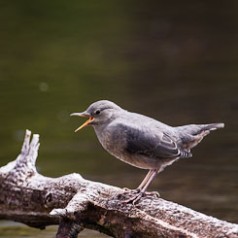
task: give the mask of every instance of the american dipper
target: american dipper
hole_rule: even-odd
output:
[[[197,145],[201,140],[213,130],[224,127],[224,123],[198,124],[193,124],[173,127],[151,118],[140,114],[130,112],[123,109],[111,101],[105,100],[101,100],[91,104],[86,111],[78,113],[72,113],[71,116],[87,117],[89,119],[74,131],[76,132],[88,125],[93,126],[98,139],[106,151],[124,162],[136,167],[149,170],[149,171],[144,179],[137,189],[138,195],[129,200],[139,199],[146,190],[149,185],[156,175],[162,171],[166,166],[170,165],[177,160],[181,158],[188,158],[192,156],[191,149]]]

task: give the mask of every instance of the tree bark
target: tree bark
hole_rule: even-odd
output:
[[[217,237],[238,238],[238,225],[217,219],[197,212],[185,207],[158,197],[152,193],[146,193],[135,205],[122,202],[134,191],[126,190],[112,186],[83,179],[79,174],[72,174],[57,178],[51,178],[40,175],[37,171],[35,165],[38,153],[39,145],[39,135],[34,134],[31,140],[31,132],[27,130],[20,155],[15,160],[0,168],[0,219],[7,219],[17,221],[33,227],[44,229],[47,225],[60,224],[56,236],[58,238],[75,238],[85,228],[94,229],[113,237],[125,237],[129,238],[136,237],[177,237],[181,238],[186,237]]]

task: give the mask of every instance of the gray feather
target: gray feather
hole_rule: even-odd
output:
[[[176,130],[181,133],[185,133],[191,135],[197,135],[204,131],[210,131],[225,127],[224,126],[224,123],[213,123],[209,124],[193,124],[181,126],[175,127]]]
[[[147,156],[154,159],[164,159],[168,158],[169,159],[178,157],[180,154],[180,152],[175,142],[167,135],[161,133],[156,135],[153,135],[142,130],[141,130],[131,127],[126,126],[122,124],[117,124],[117,132],[119,128],[119,130],[125,137],[126,142],[125,151],[130,154],[133,155],[138,155]]]

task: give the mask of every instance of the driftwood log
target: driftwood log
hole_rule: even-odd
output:
[[[137,205],[122,203],[128,193],[123,189],[83,179],[79,174],[72,174],[57,178],[51,178],[40,175],[37,171],[35,165],[38,153],[39,145],[39,135],[34,134],[31,140],[31,132],[27,130],[20,155],[15,160],[0,168],[0,219],[5,219],[17,221],[33,227],[44,229],[47,225],[60,224],[56,236],[58,238],[70,238],[77,237],[80,232],[85,228],[94,229],[113,237],[144,237],[177,237],[181,238],[186,237],[220,237],[238,238],[238,225],[226,222],[194,211],[188,208],[160,198],[153,194],[148,193],[138,201]]]

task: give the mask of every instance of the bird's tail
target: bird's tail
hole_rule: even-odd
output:
[[[176,127],[176,128],[179,132],[184,133],[195,136],[205,132],[207,132],[207,135],[210,131],[215,130],[220,128],[224,128],[224,123],[213,123],[209,124],[195,124],[180,126]]]
[[[180,135],[181,141],[184,147],[185,148],[189,149],[189,150],[195,146],[207,135],[212,131],[224,127],[224,123],[213,123],[209,124],[195,124],[180,126],[176,127],[176,128]]]

